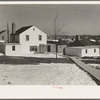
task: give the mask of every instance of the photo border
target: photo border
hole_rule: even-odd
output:
[[[63,89],[55,88],[52,86],[31,86],[33,85],[29,86],[26,85],[22,86],[16,86],[18,85],[10,86],[6,86],[2,85],[1,87],[0,85],[0,99],[7,100],[23,100],[21,99],[26,100],[40,99],[38,98],[43,99],[50,100],[50,98],[60,100],[60,99],[75,100],[90,100],[88,99],[93,100],[99,100],[100,98],[100,87],[96,86],[60,86],[64,88]],[[64,0],[63,1],[59,0],[55,0],[56,1],[55,2],[61,1],[62,2],[67,1],[71,2],[75,1],[76,3],[76,0]],[[32,2],[36,1],[41,2],[48,1],[46,0],[29,0],[28,2],[32,1]],[[10,2],[14,0],[0,0],[0,4],[1,2],[2,1],[8,2],[8,4],[12,3]],[[94,3],[94,0],[81,0],[82,1],[88,2],[89,1],[93,1]],[[25,2],[28,0],[21,0],[23,2]],[[48,0],[49,1],[55,1],[53,0]],[[16,0],[19,2],[20,0]],[[47,93],[49,90],[49,94]],[[79,0],[77,0],[77,1],[81,1]],[[95,0],[98,1],[100,0]],[[15,0],[14,2],[16,2]],[[100,5],[100,2],[99,3]],[[46,93],[43,93],[44,92]],[[88,93],[89,92],[91,93]]]

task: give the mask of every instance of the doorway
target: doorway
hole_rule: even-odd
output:
[[[47,45],[47,52],[51,52],[51,46],[49,45]]]

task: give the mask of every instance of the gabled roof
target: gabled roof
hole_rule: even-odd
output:
[[[34,25],[30,25],[32,26],[26,26],[21,28],[16,31],[15,35],[19,35],[20,34],[28,29]]]
[[[97,43],[92,41],[90,41],[87,39],[84,39],[80,40],[75,40],[75,41],[68,44],[68,46],[73,46],[71,47],[76,46],[88,46],[97,45]]]
[[[1,32],[0,30],[0,34],[4,33],[6,30],[2,30]]]
[[[83,40],[80,40],[80,42],[84,43],[85,46],[93,45],[97,45],[97,43],[92,41],[91,42],[89,38],[89,40],[87,39]]]

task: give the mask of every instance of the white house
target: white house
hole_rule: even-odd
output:
[[[6,55],[15,55],[28,54],[32,54],[37,52],[41,52],[40,47],[43,46],[42,51],[46,52],[45,46],[47,43],[47,35],[39,29],[36,27],[32,25],[30,26],[23,27],[16,31],[15,34],[13,31],[12,34],[10,36],[10,43],[0,43],[0,52],[4,53]]]
[[[72,56],[85,57],[98,56],[100,56],[100,47],[98,46],[80,46],[76,47],[66,47],[64,51],[66,55]]]
[[[89,56],[87,57],[92,56],[100,56],[100,46],[98,45],[94,42],[89,41],[88,39],[82,40],[78,38],[78,37],[77,35],[75,40],[76,41],[74,41],[67,46],[69,47],[64,48],[64,54],[67,55],[73,56],[84,57]]]

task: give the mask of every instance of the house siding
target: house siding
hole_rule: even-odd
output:
[[[81,51],[83,51],[79,48],[74,48],[66,47],[65,50],[65,54],[71,56],[77,56],[81,57],[82,56]]]
[[[5,45],[6,47],[5,55],[13,56],[17,56],[22,54],[21,47],[21,45],[17,45],[11,44],[13,45]],[[15,46],[15,51],[12,50],[12,46]]]
[[[99,48],[87,48],[86,49],[82,49],[82,57],[87,56],[99,56],[100,55],[99,50]],[[94,53],[94,49],[97,51],[95,52]],[[86,50],[87,49],[87,53],[85,52]]]
[[[66,55],[75,56],[84,57],[88,56],[86,57],[91,56],[100,56],[100,54],[99,49],[100,51],[99,47],[94,47],[90,48],[92,47],[88,48],[90,47],[85,47],[81,48],[81,47],[76,48],[72,47],[66,47],[64,52],[65,52]],[[94,52],[94,48],[96,51],[97,52]],[[87,49],[87,54],[86,52]]]
[[[47,43],[47,35],[41,31],[37,28],[36,27],[32,27],[30,28],[19,35],[19,37],[20,41],[19,41],[22,46],[22,53],[25,54],[33,54],[34,52],[35,51],[30,51],[30,46],[37,46],[38,49],[39,49],[39,45],[42,44],[46,45]],[[29,41],[26,41],[26,35],[29,35]],[[42,40],[39,40],[39,35],[41,35],[42,36]],[[35,28],[35,30],[32,29]],[[39,50],[38,50],[38,51],[39,51]]]
[[[5,54],[6,46],[4,44],[0,43],[0,53],[1,53]]]

